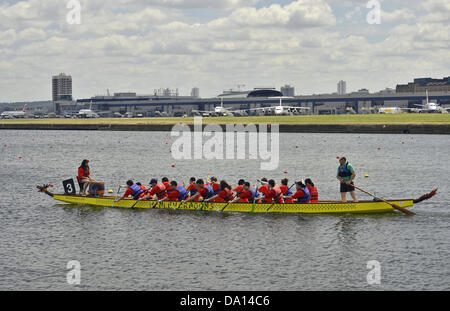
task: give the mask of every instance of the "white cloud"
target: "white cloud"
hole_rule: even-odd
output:
[[[148,0],[147,3],[157,5],[170,7],[183,8],[209,8],[230,9],[245,6],[253,5],[259,2],[261,0]]]
[[[120,0],[114,1],[82,0],[82,25],[66,25],[65,16],[68,11],[63,0],[29,0],[13,4],[1,4],[0,10],[0,100],[45,99],[50,97],[50,78],[52,74],[63,72],[72,74],[74,79],[74,97],[81,98],[104,92],[107,88],[119,91],[135,91],[148,94],[156,87],[179,87],[185,95],[194,84],[201,87],[203,96],[212,96],[223,90],[244,82],[247,86],[294,84],[301,93],[315,93],[333,91],[337,80],[346,79],[352,89],[371,86],[383,88],[390,83],[402,82],[414,75],[441,76],[448,70],[449,24],[444,21],[448,11],[436,1],[427,1],[425,9],[419,1],[413,0],[408,8],[401,7],[401,1],[391,0],[400,6],[389,6],[383,1],[382,25],[368,25],[365,20],[365,1],[347,1],[346,4],[356,5],[351,11],[346,7],[334,11],[332,5],[339,6],[341,1],[309,0],[293,1],[285,5],[253,6],[260,1],[229,0],[225,1],[137,0]],[[214,14],[206,18],[211,11],[198,8],[214,8]],[[26,94],[22,91],[24,85],[31,91]]]
[[[323,1],[305,0],[299,0],[284,6],[276,4],[271,5],[271,6],[258,9],[249,7],[238,9],[230,16],[229,21],[236,24],[244,26],[274,26],[311,27],[332,25],[336,23],[336,19],[332,12],[330,7]]]
[[[405,22],[403,21],[410,22],[414,22],[416,17],[414,13],[414,12],[407,8],[403,8],[390,12],[382,11],[381,14],[381,22],[393,23],[396,22]]]

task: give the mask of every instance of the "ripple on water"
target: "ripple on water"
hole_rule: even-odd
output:
[[[0,289],[47,289],[74,290],[66,282],[66,265],[69,260],[79,260],[82,266],[82,289],[122,290],[126,289],[149,290],[362,290],[391,289],[436,290],[449,289],[450,263],[450,224],[449,201],[449,168],[450,136],[416,135],[412,141],[409,135],[362,135],[328,134],[280,134],[280,167],[274,172],[260,172],[258,161],[174,161],[170,156],[166,133],[2,131],[2,140],[9,147],[0,150],[0,177],[5,186],[1,188],[0,222],[2,251],[0,257]],[[339,199],[336,177],[336,155],[347,154],[360,176],[371,175],[369,179],[357,178],[360,185],[385,197],[417,197],[438,185],[442,191],[432,200],[416,206],[417,217],[405,217],[395,213],[379,215],[261,215],[147,210],[135,211],[59,204],[35,191],[35,185],[52,182],[61,190],[61,181],[74,176],[82,159],[89,157],[94,177],[105,181],[109,190],[131,178],[146,184],[151,177],[167,176],[182,182],[192,176],[203,177],[210,173],[234,183],[242,177],[254,182],[263,177],[271,177],[278,180],[287,176],[292,181],[310,176],[318,186],[322,198]],[[382,268],[382,285],[375,287],[366,284],[368,260],[379,260]]]

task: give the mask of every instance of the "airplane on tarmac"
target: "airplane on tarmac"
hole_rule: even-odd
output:
[[[440,106],[436,103],[432,102],[429,101],[429,97],[428,90],[426,92],[426,102],[425,104],[421,104],[415,105],[421,108],[413,108],[412,107],[411,112],[424,113],[448,113],[447,109]]]
[[[81,118],[99,118],[99,115],[92,110],[92,101],[90,104],[90,108],[88,109],[81,109],[78,114],[78,117]]]
[[[291,99],[294,97],[287,97],[283,96],[281,97],[268,97],[268,99],[279,99],[279,105],[275,106],[256,108],[244,109],[232,110],[223,106],[223,98],[221,98],[221,105],[216,107],[215,107],[214,111],[203,111],[193,110],[193,112],[202,114],[208,116],[212,115],[226,116],[244,115],[252,111],[260,111],[264,113],[271,112],[276,115],[289,115],[295,112],[299,112],[305,110],[310,110],[310,108],[308,107],[283,106],[282,99]]]
[[[27,113],[27,107],[29,107],[25,104],[22,110],[23,111],[4,111],[0,116],[0,118],[5,119],[20,118],[24,118]]]
[[[283,102],[282,104],[283,99],[293,99],[293,97],[289,97],[284,96],[280,97],[269,97],[269,99],[279,99],[279,104],[278,106],[274,106],[258,108],[252,108],[247,110],[250,111],[262,111],[263,113],[270,112],[276,115],[290,115],[294,113],[295,112],[299,112],[307,110],[311,110],[310,109],[309,107],[301,107],[287,106],[283,106]]]
[[[445,108],[433,102],[430,102],[429,98],[428,89],[426,92],[426,102],[423,104],[416,104],[414,105],[420,108],[412,108],[390,107],[382,107],[378,108],[378,112],[381,113],[401,113],[407,111],[411,112],[412,113],[441,113],[446,114],[450,108]]]
[[[223,98],[221,98],[221,102],[220,106],[215,107],[213,111],[206,111],[192,110],[193,113],[198,113],[202,115],[203,116],[234,116],[234,112],[239,112],[243,110],[234,110],[234,111],[229,108],[226,108],[224,107]]]

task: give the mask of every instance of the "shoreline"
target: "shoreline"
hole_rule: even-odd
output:
[[[279,133],[341,133],[364,134],[441,134],[450,135],[450,124],[411,124],[407,123],[403,124],[306,124],[287,124],[279,123]],[[88,123],[84,124],[64,123],[28,123],[0,123],[0,130],[53,130],[86,131],[157,131],[168,132],[172,131],[173,126],[181,123],[153,124],[114,124]],[[227,123],[203,123],[203,129],[209,124],[217,124],[225,131]],[[194,125],[187,122],[183,124],[187,124],[193,132]],[[240,123],[245,127],[246,123]]]

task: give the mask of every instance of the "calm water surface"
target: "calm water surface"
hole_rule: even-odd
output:
[[[0,196],[0,290],[304,290],[450,290],[450,164],[450,136],[416,135],[294,134],[280,134],[280,167],[272,172],[261,172],[257,161],[174,161],[169,151],[172,141],[167,133],[139,132],[0,131]],[[359,185],[387,198],[403,198],[418,197],[438,185],[441,192],[434,198],[414,207],[417,216],[406,217],[396,213],[376,215],[262,215],[146,210],[138,211],[60,204],[35,190],[36,184],[55,183],[55,191],[62,191],[61,181],[75,176],[82,159],[91,159],[91,170],[96,179],[106,181],[108,189],[115,189],[129,178],[146,183],[153,177],[167,177],[186,182],[190,176],[203,177],[210,173],[235,184],[240,177],[254,182],[261,177],[297,179],[311,177],[318,187],[321,199],[339,199],[339,186],[335,178],[338,155],[346,155],[357,170]],[[74,287],[66,283],[66,263],[77,259],[81,264],[81,286]],[[370,259],[381,262],[381,285],[374,286],[367,283],[367,263]]]

